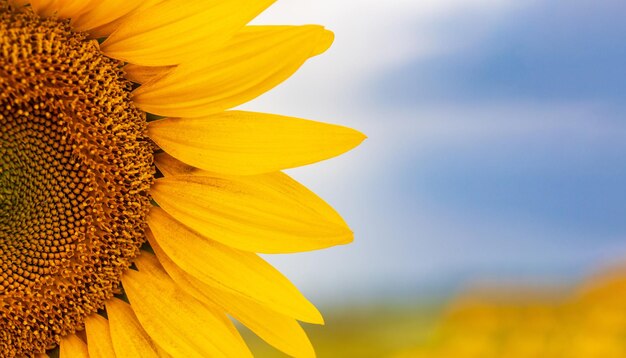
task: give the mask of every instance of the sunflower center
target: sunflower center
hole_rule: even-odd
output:
[[[102,55],[97,42],[71,30],[68,21],[40,18],[29,9],[15,10],[0,0],[0,356],[33,355],[55,345],[61,336],[82,328],[85,316],[97,311],[117,291],[122,272],[129,266],[144,238],[145,216],[150,205],[148,193],[153,177],[152,150],[145,133],[145,114],[134,107],[130,98],[131,83],[123,77],[122,64]]]

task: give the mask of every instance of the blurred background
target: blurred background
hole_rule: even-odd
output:
[[[626,297],[620,264],[626,255],[626,164],[626,97],[626,2],[619,0],[406,0],[282,0],[256,20],[256,24],[323,24],[336,33],[335,43],[328,52],[309,61],[294,77],[269,93],[246,105],[246,109],[271,112],[340,124],[359,129],[369,137],[359,148],[341,157],[288,172],[335,206],[355,231],[354,244],[319,252],[267,257],[324,311],[327,327],[307,327],[320,357],[626,357],[626,306],[619,304]],[[262,356],[272,357],[280,355],[258,342],[252,347]]]

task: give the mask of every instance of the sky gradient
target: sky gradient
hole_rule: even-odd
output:
[[[245,107],[357,127],[370,137],[359,148],[339,158],[289,172],[334,205],[356,231],[354,245],[287,257],[269,258],[313,298],[335,302],[429,290],[484,278],[530,278],[540,280],[576,278],[623,258],[626,253],[626,202],[624,154],[626,150],[625,94],[626,90],[625,2],[609,0],[598,3],[590,0],[496,1],[485,0],[395,1],[391,5],[373,1],[296,0],[279,2],[256,21],[260,23],[321,23],[336,32],[336,42],[327,53],[310,61],[290,80]]]

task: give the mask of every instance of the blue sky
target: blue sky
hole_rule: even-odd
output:
[[[575,278],[622,259],[626,253],[626,161],[626,106],[626,45],[624,41],[626,4],[622,1],[560,0],[509,1],[473,0],[398,0],[389,5],[373,0],[320,1],[294,0],[277,5],[258,22],[321,23],[336,31],[337,41],[328,53],[311,61],[291,80],[251,104],[247,108],[323,120],[362,129],[370,138],[359,148],[345,156],[290,172],[336,206],[357,233],[354,245],[290,257],[269,258],[311,296],[335,302],[405,292],[483,278],[530,278],[543,280]]]
[[[483,101],[506,101],[523,99],[546,102],[557,101],[589,101],[622,106],[626,95],[626,71],[623,66],[626,53],[623,38],[626,28],[623,16],[626,12],[626,3],[618,0],[609,0],[600,2],[587,0],[546,0],[542,2],[537,1],[506,16],[496,24],[485,37],[458,51],[413,60],[380,76],[373,85],[376,98],[402,105],[430,102],[434,100]],[[440,23],[442,27],[453,26],[447,32],[452,36],[461,36],[472,31],[479,19],[466,19],[458,16],[447,22]]]
[[[446,143],[425,158],[406,162],[407,167],[414,166],[414,173],[406,173],[404,185],[413,187],[413,195],[452,211],[465,211],[476,217],[494,220],[513,219],[546,226],[572,236],[568,241],[583,235],[594,241],[621,240],[626,232],[626,190],[622,189],[625,178],[626,128],[624,107],[626,96],[626,44],[623,40],[626,24],[623,19],[626,3],[619,1],[582,1],[546,0],[514,11],[497,23],[486,36],[459,51],[412,60],[379,76],[370,88],[382,107],[391,105],[417,109],[424,106],[510,106],[510,113],[504,113],[500,120],[514,127],[521,121],[538,121],[519,112],[517,107],[535,108],[556,107],[584,108],[585,114],[576,119],[590,127],[606,127],[617,132],[597,134],[597,129],[572,133],[568,126],[574,119],[568,116],[556,119],[564,124],[550,130],[515,133],[468,144]],[[459,37],[467,33],[474,24],[461,18],[454,30]],[[481,126],[480,119],[467,116],[463,120]]]

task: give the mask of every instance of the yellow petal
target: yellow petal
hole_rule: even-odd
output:
[[[58,0],[31,0],[30,5],[33,11],[37,14],[41,16],[51,16],[54,11],[56,6],[55,6],[58,2]],[[20,1],[21,2],[17,2],[18,5],[22,5],[24,3]]]
[[[87,338],[89,354],[90,358],[107,358],[116,357],[111,338],[110,330],[108,321],[103,317],[97,314],[92,314],[85,319],[85,329]]]
[[[17,7],[21,7],[26,5],[32,1],[30,0],[9,0],[9,4],[12,6]]]
[[[41,16],[55,16],[62,19],[69,18],[76,18],[88,12],[96,6],[98,2],[97,0],[34,0],[30,2],[33,11]]]
[[[131,64],[127,64],[124,68],[125,73],[125,77],[130,80],[137,83],[145,83],[149,81],[163,76],[169,73],[174,68],[170,66],[162,66],[154,67],[142,66]]]
[[[89,30],[90,35],[94,38],[108,37],[112,33],[119,28],[122,23],[126,21],[129,17],[135,15],[139,12],[142,12],[149,8],[154,6],[164,1],[169,1],[167,0],[143,0],[140,5],[131,11],[126,14],[119,17],[117,19]]]
[[[220,244],[214,241],[200,236],[186,227],[159,208],[152,208],[148,218],[148,223],[154,236],[148,235],[151,243],[161,248],[166,255],[184,271],[206,284],[223,289],[262,303],[275,310],[304,321],[318,323],[323,321],[319,312],[281,273],[255,254],[236,250]]]
[[[365,138],[362,134],[350,128],[301,119],[268,114],[238,111],[228,111],[208,117],[188,119],[169,118],[151,122],[149,126],[149,135],[160,147],[173,156],[187,163],[210,172],[235,175],[248,175],[265,173],[305,165],[336,156],[355,147]]]
[[[101,25],[89,30],[89,34],[91,38],[101,39],[107,37],[119,27],[121,22],[126,18],[127,14],[113,21],[103,25]]]
[[[57,5],[55,9],[56,13],[59,18],[75,18],[79,17],[95,8],[101,0],[57,0]]]
[[[275,187],[279,187],[283,194],[291,197],[296,201],[322,215],[325,219],[349,230],[348,226],[341,216],[328,204],[321,198],[304,186],[286,174],[281,172],[276,172],[257,177],[256,181],[263,181]],[[351,230],[349,236],[344,242],[339,242],[336,244],[346,244],[351,242],[353,238]]]
[[[160,353],[160,349],[142,327],[130,305],[116,298],[112,298],[106,302],[106,309],[108,317],[111,339],[115,352],[118,357],[137,357],[156,358],[166,356]]]
[[[122,277],[123,286],[135,313],[142,326],[154,341],[158,342],[159,346],[172,355],[178,357],[252,357],[250,353],[240,336],[234,334],[236,330],[228,319],[221,313],[181,291],[161,267],[153,255],[145,253],[134,260],[140,271],[128,270]]]
[[[333,209],[303,187],[284,180],[282,175],[270,175],[222,178],[207,176],[188,175],[161,178],[156,181],[151,190],[152,197],[162,208],[175,218],[203,236],[245,251],[268,253],[286,253],[313,250],[350,242],[353,236],[350,230]]]
[[[160,172],[165,176],[184,175],[211,175],[207,172],[184,163],[173,157],[166,152],[162,152],[158,153],[154,156],[155,163]]]
[[[300,325],[295,319],[277,312],[252,300],[223,291],[213,289],[206,291],[219,306],[223,307],[237,320],[243,324],[268,343],[273,346],[291,356],[298,357],[315,357],[315,351],[307,335]],[[324,322],[314,322],[321,324]]]
[[[173,280],[184,290],[198,300],[221,307],[234,318],[246,326],[267,342],[285,353],[295,357],[315,357],[313,348],[305,332],[294,318],[281,314],[255,301],[236,294],[230,293],[205,284],[184,271],[168,257],[168,255],[154,242],[154,238],[148,235],[152,246],[161,264]]]
[[[103,52],[108,56],[128,62],[148,66],[176,65],[188,60],[190,57],[197,56],[199,51],[205,53],[223,44],[237,31],[276,0],[231,0],[227,1],[211,0],[187,0],[183,2],[177,1],[165,1],[141,12],[129,16],[109,37],[102,45]]]
[[[79,337],[74,334],[70,334],[61,338],[60,347],[60,358],[89,358],[89,355],[87,346]]]
[[[162,116],[181,117],[201,117],[224,111],[253,99],[274,87],[292,75],[307,59],[320,53],[329,47],[333,39],[333,34],[320,26],[308,25],[306,26],[274,26],[248,27],[237,35],[222,48],[194,61],[182,63],[169,75],[159,80],[143,85],[134,92],[133,100],[139,107],[148,112]]]
[[[144,0],[107,0],[105,1],[96,1],[97,4],[92,9],[81,16],[72,18],[72,26],[79,31],[88,31],[114,21],[128,14],[140,6]]]
[[[255,180],[275,182],[276,185],[281,187],[281,191],[287,195],[292,196],[298,201],[303,203],[325,216],[328,220],[332,220],[341,226],[346,226],[345,222],[337,212],[324,201],[314,193],[283,172],[276,172],[255,176]],[[164,176],[192,175],[203,176],[212,176],[211,173],[194,167],[180,161],[165,152],[155,154],[155,163]]]

